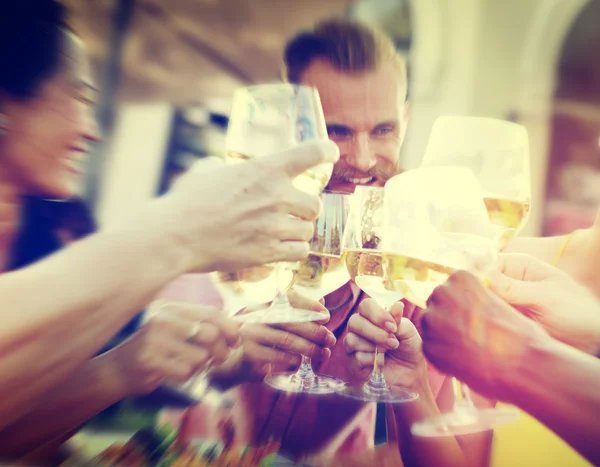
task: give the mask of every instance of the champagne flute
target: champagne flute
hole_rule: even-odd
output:
[[[484,190],[483,197],[491,222],[498,227],[499,247],[503,248],[520,232],[528,220],[530,208],[531,190],[528,135],[525,128],[521,125],[496,119],[472,117],[439,117],[434,124],[422,163],[422,167],[441,166],[460,166],[470,168],[475,174]]]
[[[350,212],[342,241],[343,259],[351,279],[355,282],[357,286],[375,300],[381,306],[389,312],[392,305],[403,298],[401,294],[384,277],[382,252],[380,248],[383,231],[383,211],[384,189],[380,187],[373,187],[357,186],[352,197]],[[383,355],[379,356],[379,349],[376,348],[373,370],[368,381],[359,385],[343,384],[336,387],[336,392],[343,396],[366,401],[397,403],[413,401],[418,397],[418,393],[389,386],[385,380],[381,362]]]
[[[349,276],[342,262],[341,255],[341,240],[349,208],[348,203],[350,195],[331,193],[323,193],[321,197],[323,208],[322,213],[315,223],[315,233],[310,245],[310,253],[308,258],[299,265],[295,276],[294,289],[304,296],[316,301],[341,287],[348,282]],[[335,387],[341,383],[338,379],[328,376],[315,374],[312,367],[310,358],[303,355],[301,364],[296,372],[286,372],[269,374],[264,381],[274,388],[288,392],[300,392],[312,394],[322,394],[333,393]]]
[[[423,308],[434,287],[444,282],[455,270],[469,270],[478,275],[483,283],[489,283],[488,275],[494,266],[497,254],[497,230],[492,226],[483,200],[481,187],[471,170],[458,167],[432,167],[413,170],[392,178],[386,183],[384,205],[384,238],[382,246],[384,259],[384,268],[387,279],[410,300]],[[438,417],[414,424],[411,430],[414,435],[425,437],[453,436],[486,431],[500,425],[514,421],[519,415],[518,411],[498,408],[478,409],[471,400],[469,388],[453,378],[454,402],[453,410]]]
[[[327,139],[327,132],[319,95],[316,89],[309,87],[282,83],[274,84],[260,85],[237,89],[234,94],[226,140],[226,161],[233,163],[256,157],[261,157],[291,148],[301,142],[318,139]],[[263,317],[263,322],[273,323],[314,321],[322,319],[322,315],[314,311],[298,309],[291,306],[286,293],[290,284],[290,272],[294,267],[286,263],[280,263],[274,266],[275,281],[278,287],[271,305],[266,310],[257,312]],[[334,164],[322,164],[299,175],[294,181],[296,187],[308,193],[319,194],[328,183]],[[237,282],[235,277],[229,282]]]

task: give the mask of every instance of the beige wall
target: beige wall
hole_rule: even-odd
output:
[[[104,226],[110,226],[122,221],[134,213],[149,199],[155,195],[159,182],[169,135],[172,116],[172,109],[170,105],[162,103],[122,105],[119,110],[115,131],[107,151],[103,174],[101,178],[101,192],[98,211],[100,223]]]
[[[514,112],[529,132],[532,169],[532,216],[523,234],[538,234],[541,228],[547,168],[548,140],[548,122],[555,81],[555,66],[565,35],[577,14],[588,0],[412,0],[415,40],[412,60],[414,67],[412,79],[411,116],[403,156],[404,167],[418,167],[435,117],[442,115],[470,115],[505,118]]]

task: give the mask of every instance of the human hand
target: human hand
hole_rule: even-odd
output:
[[[401,302],[396,303],[389,312],[385,310],[372,299],[362,300],[356,313],[352,315],[348,323],[348,333],[344,340],[344,348],[350,359],[349,363],[351,372],[364,381],[373,369],[375,352],[377,346],[381,352],[385,352],[384,373],[388,384],[409,388],[419,384],[424,384],[426,379],[426,362],[422,352],[421,339],[413,323],[408,319],[402,317],[405,305]]]
[[[289,150],[264,157],[255,158],[235,165],[216,166],[209,172],[191,170],[179,179],[165,200],[163,224],[176,231],[176,238],[183,242],[191,260],[190,269],[200,272],[219,270],[227,272],[274,262],[304,260],[308,254],[308,242],[313,236],[313,220],[318,217],[320,210],[320,199],[297,189],[293,184],[294,178],[314,166],[337,161],[339,152],[336,145],[330,141],[314,141],[301,144]]]
[[[282,369],[289,369],[295,367],[301,362],[301,354],[319,361],[328,358],[332,355],[330,348],[336,344],[336,337],[323,325],[329,321],[330,314],[327,309],[320,303],[307,298],[290,289],[288,297],[292,306],[322,313],[324,317],[321,321],[272,325],[260,324],[244,324],[241,329],[242,343],[240,359],[241,368],[239,368],[242,379],[263,377],[268,373],[270,365],[274,365]]]
[[[533,257],[521,254],[504,254],[499,257],[499,271],[493,278],[490,287],[497,295],[516,308],[526,316],[541,324],[551,336],[567,344],[593,355],[600,354],[600,303],[593,293],[577,282],[564,272]]]
[[[428,301],[428,308],[423,312],[422,323],[423,350],[425,355],[439,370],[457,377],[482,395],[497,399],[506,399],[505,388],[531,346],[550,338],[541,326],[524,316],[482,285],[479,279],[466,271],[458,271],[450,276],[446,283],[436,288]]]
[[[144,394],[152,391],[165,380],[183,383],[212,362],[219,364],[225,361],[229,356],[231,348],[237,348],[240,343],[239,324],[223,315],[216,308],[175,302],[161,302],[157,312],[135,333],[127,340],[107,354],[111,361],[114,374],[129,395]]]

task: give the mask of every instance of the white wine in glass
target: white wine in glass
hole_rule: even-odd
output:
[[[358,186],[352,196],[350,212],[344,234],[342,245],[344,263],[350,276],[357,286],[375,300],[381,306],[389,312],[394,303],[403,298],[401,294],[395,290],[394,285],[386,280],[383,264],[381,245],[383,230],[383,204],[384,190],[380,187],[372,187]],[[343,396],[359,400],[375,402],[401,403],[413,401],[418,398],[418,393],[405,389],[389,386],[385,379],[378,347],[374,357],[374,366],[368,381],[361,384],[343,384],[336,387],[336,393]]]
[[[321,214],[315,223],[315,231],[310,246],[311,252],[307,260],[301,263],[296,272],[294,287],[299,293],[316,301],[341,287],[348,282],[349,277],[341,258],[341,247],[342,237],[349,209],[348,205],[349,195],[328,193],[323,193],[321,197],[323,209]],[[302,361],[298,370],[292,373],[288,372],[270,374],[265,378],[265,382],[274,388],[288,392],[299,392],[313,394],[324,394],[333,393],[336,387],[342,384],[339,380],[330,376],[314,374],[310,358],[302,355]]]
[[[311,87],[280,83],[238,88],[234,94],[226,138],[226,160],[231,163],[242,162],[248,159],[262,157],[290,149],[302,142],[307,141],[328,139],[327,131],[318,91]],[[293,266],[285,263],[275,264],[275,276],[277,291],[270,306],[266,310],[257,312],[268,322],[300,322],[320,320],[322,316],[316,312],[292,307],[287,296],[289,281],[286,277]],[[297,188],[311,194],[319,194],[327,184],[332,172],[333,164],[321,164],[296,177],[294,184]]]
[[[398,290],[408,290],[416,296],[415,303],[423,308],[435,286],[442,284],[454,270],[468,270],[476,274],[484,284],[489,283],[488,276],[494,266],[497,254],[497,230],[492,226],[483,200],[481,187],[472,170],[461,167],[428,167],[405,172],[389,180],[385,188],[384,211],[384,234],[382,247],[385,259],[384,268],[389,281],[394,283]],[[514,421],[519,416],[517,411],[494,408],[490,409],[479,409],[472,403],[468,386],[458,383],[453,377],[454,403],[452,411],[414,424],[411,428],[413,435],[425,437],[453,436],[486,431],[500,425]],[[414,286],[419,283],[424,285],[420,288]]]
[[[500,249],[506,246],[522,229],[528,220],[530,208],[531,188],[528,135],[526,130],[522,125],[497,119],[455,116],[439,117],[434,124],[422,163],[422,167],[447,166],[457,166],[472,169],[482,187],[484,200],[491,222],[497,226]]]

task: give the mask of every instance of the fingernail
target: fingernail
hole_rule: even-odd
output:
[[[399,342],[397,339],[393,339],[391,338],[387,340],[387,346],[391,349],[395,349],[399,347]]]
[[[331,350],[327,348],[321,351],[322,357],[323,358],[329,358],[331,355]]]
[[[337,340],[334,335],[330,333],[331,334],[328,334],[325,340],[325,344],[329,347],[335,345],[335,344]]]
[[[395,333],[397,330],[397,325],[394,323],[390,322],[386,322],[385,325],[386,329],[390,332]]]

